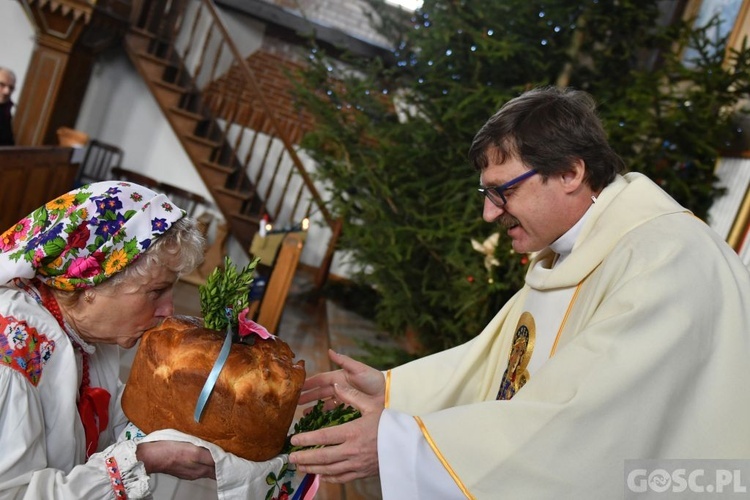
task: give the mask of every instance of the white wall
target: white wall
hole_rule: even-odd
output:
[[[14,101],[18,101],[33,50],[35,39],[34,29],[20,3],[14,0],[0,0],[0,65],[11,69],[17,76],[16,91],[12,97]]]

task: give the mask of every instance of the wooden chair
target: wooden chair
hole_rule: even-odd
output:
[[[111,179],[111,168],[121,165],[123,154],[122,148],[93,139],[89,141],[82,163],[81,163],[76,182],[77,186],[89,183]]]
[[[276,334],[292,282],[298,266],[306,237],[306,232],[290,232],[282,235],[281,243],[273,261],[264,291],[259,300],[250,303],[250,312],[255,321],[262,325],[269,331]]]

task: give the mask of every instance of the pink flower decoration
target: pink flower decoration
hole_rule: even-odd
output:
[[[23,219],[16,224],[12,229],[7,231],[4,234],[5,238],[0,239],[0,250],[5,251],[12,250],[16,245],[16,241],[25,238],[31,227],[31,223],[29,219]]]
[[[246,308],[240,312],[238,316],[239,328],[239,334],[241,338],[254,333],[263,339],[267,339],[273,337],[273,335],[269,333],[265,327],[247,318],[247,314],[249,313],[249,308]]]
[[[99,274],[101,270],[100,264],[96,258],[92,256],[82,257],[74,259],[71,263],[66,273],[68,277],[83,278],[88,278]]]
[[[26,218],[18,222],[16,231],[18,237],[26,237],[31,227],[31,221],[27,218]],[[20,229],[18,226],[21,226]]]
[[[39,248],[38,248],[34,250],[34,253],[32,257],[32,260],[34,267],[38,267],[40,264],[42,259],[46,256],[43,250]]]

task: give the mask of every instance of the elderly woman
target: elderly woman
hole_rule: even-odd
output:
[[[115,441],[127,422],[120,406],[119,347],[132,348],[145,331],[173,312],[172,288],[179,275],[190,272],[202,260],[204,241],[191,220],[163,195],[131,183],[101,182],[77,189],[45,204],[0,236],[0,451],[0,497],[55,498],[140,498],[150,496],[148,473],[161,472],[188,479],[215,477],[214,459],[207,448],[184,441]]]

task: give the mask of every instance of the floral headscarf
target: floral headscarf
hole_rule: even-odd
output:
[[[164,195],[133,183],[117,181],[106,181],[87,185],[64,194],[40,207],[14,225],[0,236],[0,286],[15,278],[38,278],[49,286],[61,290],[85,289],[97,285],[123,269],[131,263],[185,214]]]

